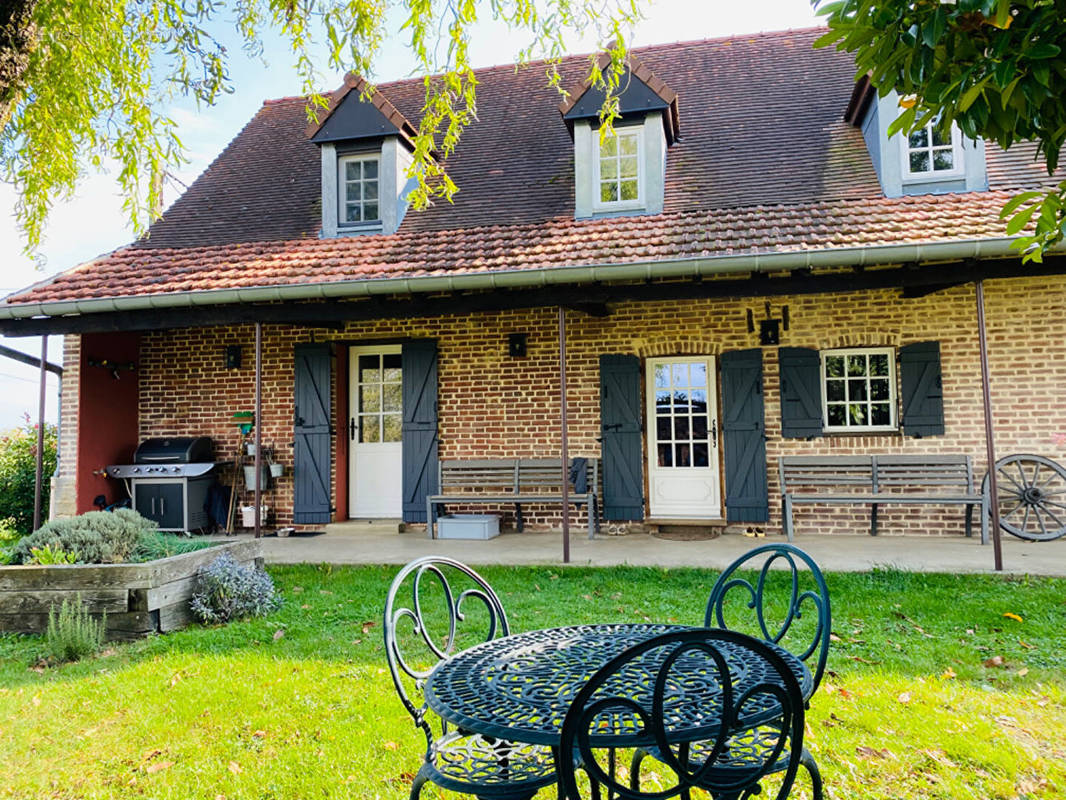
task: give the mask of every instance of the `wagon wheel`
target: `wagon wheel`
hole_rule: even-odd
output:
[[[996,463],[997,488],[1000,510],[1000,527],[1012,535],[1028,540],[1045,541],[1062,537],[1066,532],[1066,469],[1051,459],[1031,454],[1014,454],[1001,459]],[[983,484],[983,491],[988,492],[989,477],[986,473]]]

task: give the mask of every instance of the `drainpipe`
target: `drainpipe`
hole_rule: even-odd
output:
[[[976,289],[976,306],[981,365],[984,420],[989,482],[991,521],[994,555],[994,567],[996,571],[1003,571],[1000,525],[1000,513],[996,469],[996,455],[994,439],[994,428],[990,387],[990,374],[988,356],[983,281],[977,281],[975,285]]]
[[[558,312],[559,364],[560,390],[561,457],[562,481],[562,509],[563,563],[570,563],[569,518],[569,491],[568,424],[566,370],[566,350],[565,307],[559,306]]]
[[[41,352],[39,374],[38,420],[35,461],[35,478],[33,528],[34,532],[41,527],[42,511],[43,465],[44,438],[45,428],[46,384],[47,374],[47,350],[48,336],[41,336]]]
[[[255,480],[254,503],[254,536],[257,540],[262,536],[261,525],[261,512],[262,490],[261,482],[262,456],[262,322],[255,322],[255,376],[254,399],[254,440],[255,444],[254,465]]]

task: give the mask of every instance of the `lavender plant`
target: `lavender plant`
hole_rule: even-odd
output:
[[[252,565],[242,565],[226,552],[198,572],[194,591],[191,601],[191,611],[202,623],[215,624],[251,616],[265,616],[281,607],[281,598],[275,588],[271,577],[263,570]]]

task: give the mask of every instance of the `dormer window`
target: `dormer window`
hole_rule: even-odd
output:
[[[963,170],[961,140],[959,130],[953,124],[949,134],[945,135],[937,122],[931,122],[923,128],[910,134],[903,149],[903,171],[904,179],[937,179],[962,174]]]
[[[641,165],[643,149],[643,128],[616,128],[615,135],[603,138],[599,145],[595,179],[598,190],[597,208],[604,210],[613,209],[640,208],[644,206],[644,183]]]
[[[379,200],[379,170],[380,156],[375,155],[347,155],[338,157],[338,186],[340,191],[339,202],[340,217],[339,222],[340,226],[371,224],[379,224],[381,220]]]

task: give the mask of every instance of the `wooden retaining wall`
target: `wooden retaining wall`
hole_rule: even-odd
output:
[[[238,563],[263,565],[260,542],[254,539],[236,542],[225,542],[204,549],[141,564],[27,566],[0,567],[0,632],[41,633],[46,629],[49,609],[79,594],[90,612],[97,618],[106,614],[106,634],[108,639],[135,639],[154,633],[184,628],[193,619],[189,606],[196,572],[227,551]]]

